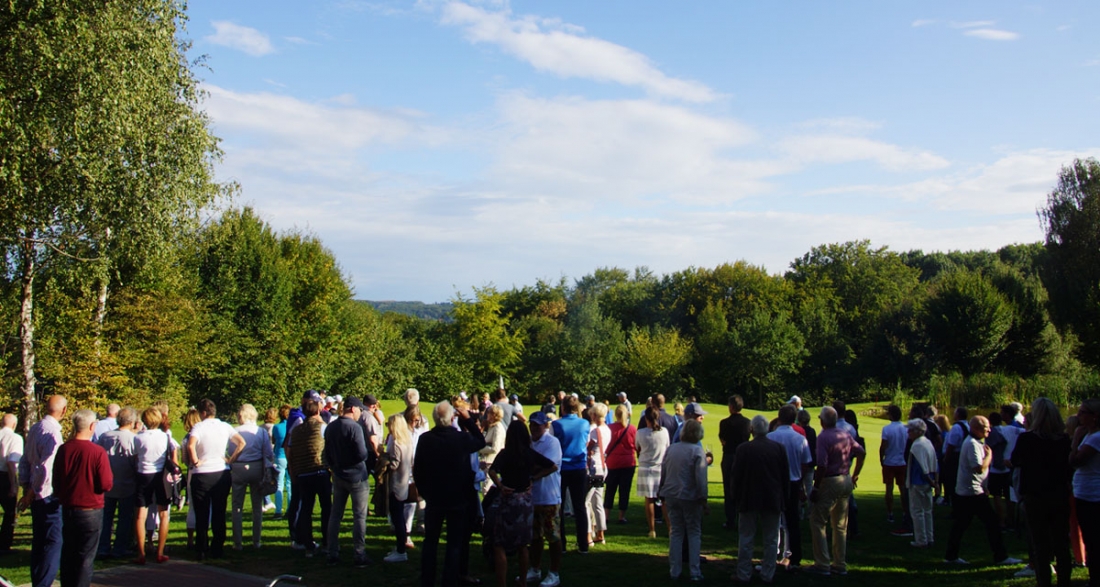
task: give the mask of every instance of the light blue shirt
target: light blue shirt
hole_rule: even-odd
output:
[[[811,463],[813,459],[806,438],[797,432],[789,425],[780,425],[775,431],[768,433],[766,438],[782,445],[787,453],[790,481],[799,481],[802,477],[802,467]]]
[[[560,443],[547,431],[538,441],[533,440],[531,445],[534,450],[555,464],[559,470],[533,482],[532,487],[532,505],[538,506],[557,505],[561,503],[561,476],[560,471],[562,456]]]

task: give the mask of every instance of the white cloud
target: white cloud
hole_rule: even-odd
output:
[[[863,137],[831,134],[832,135],[813,135],[790,137],[779,142],[779,148],[799,164],[820,163],[834,164],[858,161],[873,161],[887,170],[896,171],[929,170],[947,167],[951,164],[943,158],[930,152],[913,149],[907,149],[891,144]]]
[[[227,21],[213,21],[212,24],[215,29],[215,33],[204,38],[207,42],[236,49],[253,56],[261,56],[275,52],[268,36],[256,29],[240,25]]]
[[[335,96],[329,105],[303,101],[293,97],[262,92],[256,93],[239,93],[208,84],[205,88],[209,95],[204,105],[216,127],[232,129],[263,138],[264,141],[276,141],[276,146],[287,145],[304,151],[327,152],[352,150],[379,143],[396,144],[407,140],[425,144],[434,144],[446,139],[438,129],[426,126],[407,113],[398,114],[351,106],[347,95]]]
[[[732,158],[728,152],[756,140],[756,132],[735,120],[705,116],[685,108],[642,100],[612,100],[596,101],[579,98],[544,99],[513,93],[502,96],[499,105],[501,119],[493,140],[496,145],[495,178],[521,191],[584,199],[637,199],[654,198],[690,202],[727,202],[769,190],[763,179],[785,171],[785,164]]]
[[[560,20],[534,17],[513,17],[509,10],[493,12],[461,2],[448,2],[442,6],[442,23],[462,27],[467,39],[474,43],[489,43],[526,62],[538,70],[552,73],[564,77],[573,77],[640,87],[652,95],[692,102],[708,102],[717,99],[718,95],[703,83],[670,77],[662,72],[645,56],[633,50],[605,40],[583,35],[582,29],[564,24]]]
[[[938,21],[931,19],[917,19],[912,22],[911,25],[913,28],[927,26],[933,24],[934,24]]]
[[[997,29],[982,28],[978,29],[967,30],[964,35],[986,40],[1001,41],[1013,41],[1019,39],[1020,35],[1015,32]]]
[[[982,28],[986,28],[995,25],[995,21],[989,20],[984,20],[980,21],[954,22],[949,23],[950,27],[959,29]]]
[[[301,37],[295,36],[288,36],[283,39],[293,44],[300,45],[317,45],[317,43]]]

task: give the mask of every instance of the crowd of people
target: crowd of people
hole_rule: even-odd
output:
[[[340,530],[351,499],[353,566],[373,564],[366,550],[367,514],[385,515],[393,534],[393,549],[381,559],[390,564],[406,563],[414,531],[422,532],[421,587],[435,586],[442,529],[447,528],[442,576],[445,587],[481,584],[470,572],[472,535],[480,529],[486,559],[499,587],[508,586],[510,555],[527,584],[557,587],[568,542],[579,554],[607,541],[611,523],[626,524],[631,495],[642,498],[648,537],[657,538],[660,523],[667,534],[670,577],[702,580],[702,518],[709,512],[707,474],[715,456],[704,448],[704,407],[692,400],[668,413],[663,395],[652,395],[638,415],[623,392],[610,405],[560,392],[530,414],[502,388],[480,397],[462,394],[433,405],[424,416],[416,388],[404,392],[405,410],[386,418],[376,399],[304,393],[299,405],[267,409],[261,425],[255,406],[240,405],[234,426],[219,418],[216,404],[205,398],[181,416],[187,434],[178,442],[172,437],[168,407],[163,401],[140,411],[111,403],[103,419],[86,409],[73,414],[70,440],[61,438],[66,398],[48,397],[44,417],[22,438],[15,432],[16,418],[9,413],[0,422],[1,551],[11,550],[16,509],[29,507],[32,519],[31,584],[90,585],[94,558],[132,558],[136,564],[165,563],[170,511],[187,503],[188,546],[198,560],[224,557],[231,512],[233,549],[245,548],[244,501],[251,499],[251,547],[261,549],[265,510],[284,522],[294,551],[340,565]],[[1029,408],[1010,404],[986,418],[958,407],[951,427],[927,404],[914,404],[905,423],[897,406],[888,406],[879,451],[888,520],[914,549],[934,546],[933,508],[951,507],[953,520],[946,540],[945,563],[964,566],[962,536],[975,517],[984,525],[994,564],[1022,564],[1006,551],[1001,531],[1019,527],[1028,544],[1027,567],[1016,574],[1034,576],[1039,586],[1067,585],[1073,564],[1089,567],[1090,585],[1097,585],[1100,544],[1100,467],[1099,400],[1088,400],[1066,421],[1052,401],[1040,397]],[[756,573],[767,584],[781,571],[828,576],[847,575],[847,536],[858,533],[858,508],[853,496],[867,453],[855,413],[838,401],[819,410],[817,429],[796,395],[773,418],[744,416],[741,396],[733,395],[719,427],[724,527],[738,536],[735,583],[749,582]],[[812,564],[803,565],[803,520],[808,519]],[[566,520],[572,517],[574,536],[565,537]],[[754,566],[757,535],[763,544]]]

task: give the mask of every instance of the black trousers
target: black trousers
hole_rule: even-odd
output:
[[[3,510],[3,518],[0,524],[0,552],[5,552],[10,550],[12,546],[14,533],[14,527],[16,516],[17,498],[11,494],[11,482],[6,472],[0,472],[0,506]]]
[[[1100,502],[1088,501],[1076,498],[1076,513],[1087,555],[1086,560],[1089,572],[1089,587],[1100,587],[1100,556],[1092,553],[1100,553]]]
[[[958,559],[962,538],[973,517],[978,517],[985,527],[988,542],[993,552],[993,560],[997,562],[1007,558],[1007,552],[1003,542],[999,519],[992,507],[988,495],[984,494],[976,496],[955,495],[953,508],[954,512],[954,518],[948,542],[947,551],[945,557],[948,561]]]
[[[320,501],[321,544],[327,545],[327,527],[331,511],[332,485],[329,474],[327,470],[317,474],[308,474],[297,477],[297,492],[300,496],[300,510],[297,516],[297,526],[295,532],[298,543],[305,546],[307,550],[311,551],[315,549],[313,538],[313,510],[315,501]]]
[[[625,512],[628,508],[630,495],[633,483],[636,467],[629,467],[627,468],[609,469],[605,484],[605,491],[604,504],[605,512],[610,512],[614,503],[614,499],[617,491],[619,498],[619,512]]]
[[[723,483],[723,510],[725,523],[725,527],[730,530],[737,527],[738,514],[736,506],[735,495],[735,490],[732,483],[732,473],[734,462],[733,455],[724,453],[720,466]]]
[[[802,485],[801,478],[797,481],[791,481],[787,495],[784,500],[784,516],[788,539],[787,547],[791,553],[789,561],[792,566],[800,565],[803,556],[802,549],[800,520],[801,514],[801,502],[800,498]]]
[[[588,474],[586,469],[561,471],[561,492],[563,497],[568,489],[572,506],[576,531],[576,543],[579,550],[585,553],[588,549],[587,537],[588,533],[588,516],[586,499],[588,490]],[[565,526],[563,506],[560,519],[563,535]],[[563,552],[566,542],[563,538],[562,542]]]
[[[193,505],[196,511],[195,521],[196,547],[197,552],[215,557],[223,556],[227,530],[226,521],[227,504],[232,485],[230,470],[225,470],[220,472],[206,473],[193,473],[191,479],[191,490],[193,494]]]
[[[1032,567],[1036,574],[1036,582],[1039,587],[1050,587],[1052,581],[1050,566],[1055,561],[1059,586],[1069,586],[1072,569],[1072,560],[1069,544],[1069,496],[1024,496],[1024,511],[1031,540],[1033,553]]]
[[[442,587],[457,587],[461,573],[463,544],[468,544],[469,501],[453,507],[433,506],[432,501],[427,501],[425,512],[425,536],[422,544],[421,563],[421,587],[434,587],[436,573],[438,548],[444,522],[447,526],[447,541],[443,568]]]
[[[103,509],[86,510],[66,508],[62,508],[62,535],[63,539],[61,552],[60,579],[62,587],[90,587],[95,558],[102,527]]]

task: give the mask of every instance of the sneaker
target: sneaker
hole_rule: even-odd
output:
[[[690,577],[690,581],[693,582],[700,582],[704,580],[704,578],[702,574],[698,574],[700,575],[693,575]]]
[[[846,569],[842,569],[837,567],[830,567],[830,571],[831,575],[842,576],[846,576],[848,573]]]
[[[540,582],[542,578],[540,569],[536,568],[530,568],[526,575],[526,582],[529,583]]]
[[[894,517],[893,513],[888,513],[887,519],[888,523],[894,523]]]
[[[291,545],[291,549],[299,551],[306,550],[306,546],[302,544],[296,543],[298,542],[292,542]]]
[[[935,505],[940,506],[946,506],[947,502],[946,498],[942,497],[938,497],[935,502]]]
[[[357,556],[354,560],[354,566],[358,568],[363,568],[368,567],[371,563],[370,559],[365,556]]]
[[[1019,564],[1023,562],[1021,559],[1010,557],[1006,557],[1005,559],[995,562],[996,565],[1015,565]]]
[[[384,562],[391,563],[406,562],[408,559],[406,553],[399,553],[395,551],[391,551],[388,555],[383,558]]]
[[[924,543],[919,543],[915,541],[911,541],[909,544],[913,547],[918,548],[927,548],[931,545]]]
[[[540,582],[540,587],[560,587],[560,578],[558,574],[552,571],[550,571],[544,579]]]
[[[961,558],[957,558],[953,559],[944,559],[944,563],[950,564],[961,565],[968,565],[969,562]]]
[[[1036,576],[1035,570],[1028,566],[1014,573],[1013,577],[1018,578],[1031,578]]]
[[[271,511],[275,509],[275,504],[271,503],[270,503],[263,506],[262,510],[266,512],[267,511]]]
[[[891,531],[891,535],[899,537],[911,537],[914,535],[912,529],[899,529]]]

